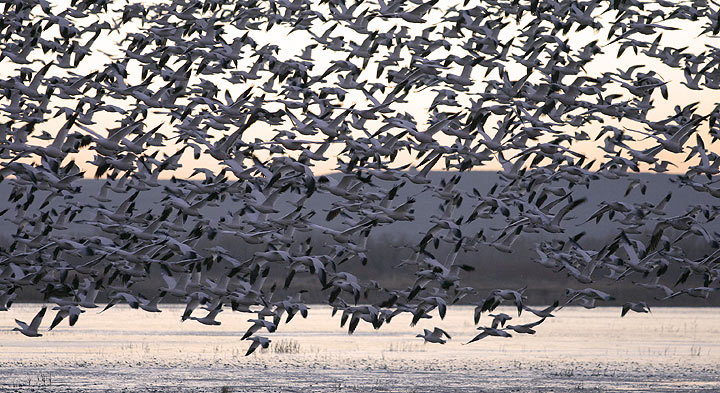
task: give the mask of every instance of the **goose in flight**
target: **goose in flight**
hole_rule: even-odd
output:
[[[671,134],[666,134],[664,138],[652,133],[644,132],[646,131],[628,130],[630,131],[639,133],[645,135],[649,138],[653,138],[666,150],[673,153],[681,153],[684,151],[684,147],[683,147],[693,132],[695,132],[699,124],[703,121],[707,119],[710,115],[696,117],[685,124],[679,127]]]
[[[252,341],[252,343],[249,348],[245,355],[246,356],[248,356],[254,352],[259,347],[263,347],[261,348],[266,349],[270,346],[271,340],[266,337],[257,336],[253,336],[248,338],[248,339]]]
[[[488,244],[493,247],[497,250],[504,253],[512,253],[514,248],[513,247],[522,232],[524,227],[523,225],[520,225],[515,228],[508,231],[503,232],[494,242]]]
[[[22,321],[16,319],[15,322],[20,326],[13,328],[13,331],[18,331],[24,335],[30,337],[39,337],[43,335],[38,333],[38,329],[47,310],[47,306],[43,306],[39,312],[34,317],[29,325]]]
[[[415,174],[403,173],[403,177],[404,176],[413,183],[422,185],[431,183],[431,181],[428,177],[429,173],[438,161],[442,158],[442,154],[438,153],[432,153],[428,156],[432,158],[425,158],[426,165]]]
[[[489,314],[489,316],[493,317],[492,323],[491,324],[491,328],[495,329],[499,326],[504,327],[506,322],[512,319],[512,317],[504,313],[501,313],[497,314]]]
[[[205,325],[220,325],[222,322],[215,320],[215,319],[219,313],[223,311],[222,308],[222,303],[219,303],[215,308],[210,311],[205,317],[200,317],[188,316],[187,319],[195,320]]]
[[[19,80],[13,79],[14,83],[13,89],[17,90],[26,96],[32,99],[40,99],[42,96],[38,89],[42,86],[43,78],[50,68],[55,63],[51,61],[46,64],[39,70],[35,74],[31,80],[29,85],[26,85]],[[7,52],[3,51],[3,55]]]
[[[57,314],[53,320],[51,325],[48,330],[51,330],[61,323],[64,318],[69,317],[69,325],[74,326],[78,319],[80,314],[86,312],[75,305],[64,305],[62,306],[58,306],[53,308],[54,310],[58,310]]]
[[[650,312],[650,309],[646,302],[640,301],[642,302],[625,302],[622,306],[621,317],[624,317],[629,311],[633,311],[639,313],[646,313]]]
[[[429,329],[424,329],[424,332],[421,334],[419,334],[415,337],[420,337],[424,339],[424,342],[429,342],[434,343],[445,344],[446,340],[442,337],[444,336],[448,338],[446,339],[451,339],[451,336],[444,330],[440,328],[435,327],[433,331],[427,330]]]
[[[586,288],[577,290],[567,287],[566,294],[569,298],[564,305],[557,308],[558,310],[577,300],[584,308],[594,308],[596,300],[609,301],[616,299],[613,296],[605,292],[592,288]]]
[[[486,298],[482,300],[482,304],[475,308],[475,316],[476,324],[479,319],[479,313],[487,311],[492,311],[500,305],[505,300],[513,301],[518,311],[518,316],[521,315],[523,308],[523,302],[525,298],[523,295],[525,288],[517,290],[497,289],[492,291]]]
[[[381,11],[378,15],[384,18],[401,18],[407,22],[416,23],[425,23],[424,15],[440,0],[430,0],[419,5],[410,11],[396,11],[392,12],[387,9],[393,6],[386,7],[386,12]]]
[[[268,329],[268,332],[273,332],[277,329],[277,325],[275,323],[261,319],[249,319],[248,322],[254,322],[248,329],[241,339],[242,340],[247,339],[258,331],[262,328]]]
[[[466,345],[479,340],[490,336],[508,338],[513,337],[510,333],[503,329],[492,328],[484,327],[478,327],[477,329],[482,331],[465,344]]]
[[[540,310],[537,310],[532,308],[528,306],[524,306],[524,310],[525,310],[539,317],[545,319],[543,318],[554,317],[554,316],[551,312],[558,308],[559,304],[559,300],[556,300],[553,304],[544,309]]]
[[[510,325],[508,324],[506,328],[522,334],[534,334],[537,332],[533,328],[538,325],[544,322],[546,318],[543,318],[537,321],[530,323],[519,325]]]

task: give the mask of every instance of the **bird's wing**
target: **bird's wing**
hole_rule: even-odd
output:
[[[440,0],[431,0],[429,1],[424,3],[418,6],[408,13],[421,17],[429,11],[433,5],[437,3]]]
[[[441,335],[445,335],[448,339],[451,339],[451,336],[444,330],[440,328],[436,327],[435,327],[433,333],[439,336]]]
[[[15,319],[15,322],[19,325],[22,330],[26,330],[28,329],[28,325],[24,322],[17,319]]]
[[[47,308],[48,307],[44,306],[33,319],[29,327],[32,330],[37,330],[44,316],[47,309]]]
[[[529,328],[535,327],[536,326],[544,322],[546,318],[544,317],[539,320],[531,323],[528,323],[521,326],[523,326]]]
[[[245,355],[246,356],[248,356],[254,352],[260,344],[260,342],[258,341],[253,340],[252,344],[251,345]]]
[[[477,341],[486,337],[490,335],[487,332],[483,331],[483,332],[475,336],[473,339],[466,343],[467,344]]]

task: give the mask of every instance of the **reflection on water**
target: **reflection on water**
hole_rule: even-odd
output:
[[[179,322],[183,306],[165,305],[162,313],[147,313],[118,305],[100,315],[91,310],[81,315],[76,327],[68,328],[66,320],[52,332],[46,330],[55,314],[47,313],[40,330],[45,336],[30,339],[12,330],[14,317],[29,322],[41,306],[37,305],[14,305],[11,312],[0,313],[0,388],[9,391],[38,389],[56,391],[132,389],[149,388],[192,391],[219,391],[225,385],[232,391],[254,391],[260,387],[278,390],[326,391],[335,389],[400,391],[437,389],[461,391],[549,390],[572,391],[583,389],[645,391],[720,390],[720,315],[717,308],[655,308],[651,314],[633,314],[620,318],[620,307],[589,310],[565,308],[539,326],[534,336],[516,334],[510,339],[489,337],[469,345],[463,345],[477,333],[472,323],[473,308],[460,306],[450,309],[444,321],[437,316],[409,328],[410,316],[401,315],[377,331],[363,321],[352,336],[340,326],[339,315],[331,319],[329,307],[313,306],[306,320],[297,315],[289,325],[282,324],[274,334],[260,333],[274,340],[269,349],[244,357],[250,342],[240,340],[256,314],[220,313],[221,326],[206,326],[193,321]],[[453,337],[446,345],[426,344],[414,335],[438,325]],[[510,323],[519,324],[534,321],[534,315],[517,316],[510,308],[499,310],[515,317]],[[491,317],[483,316],[480,324],[489,325]]]

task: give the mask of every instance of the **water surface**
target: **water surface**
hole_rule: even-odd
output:
[[[218,316],[221,326],[205,326],[194,321],[179,322],[183,306],[165,305],[162,313],[148,313],[119,305],[99,315],[94,310],[83,313],[75,327],[70,328],[65,321],[51,332],[46,331],[55,313],[49,310],[40,329],[44,336],[32,339],[11,331],[15,318],[29,322],[41,306],[36,304],[16,304],[10,312],[0,313],[0,391],[181,391],[185,392],[256,391],[454,391],[461,392],[490,391],[720,391],[720,308],[654,308],[651,314],[629,314],[621,319],[619,307],[593,309],[565,308],[541,324],[533,336],[516,334],[510,339],[489,337],[468,345],[463,345],[477,333],[472,322],[473,307],[452,307],[443,321],[437,315],[410,328],[410,317],[402,315],[377,331],[363,321],[352,336],[340,324],[339,314],[333,318],[329,307],[312,306],[307,320],[297,315],[290,324],[282,324],[274,334],[260,333],[274,340],[269,349],[244,357],[250,342],[240,340],[255,315],[225,311]],[[426,344],[414,335],[438,325],[453,337],[446,345]],[[538,319],[530,314],[518,318],[513,308],[495,310],[515,316],[511,323],[526,323]],[[484,315],[480,324],[489,325],[490,318]]]

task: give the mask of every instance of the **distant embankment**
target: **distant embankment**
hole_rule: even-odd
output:
[[[531,304],[548,304],[562,297],[565,289],[585,287],[567,276],[563,271],[556,272],[534,263],[536,242],[548,238],[542,234],[523,234],[511,254],[501,253],[486,245],[477,252],[461,253],[456,262],[474,267],[474,271],[463,273],[461,283],[478,289],[477,294],[465,297],[458,303],[475,304],[494,288],[517,288],[527,285],[526,293]],[[378,280],[383,287],[401,289],[413,286],[415,267],[394,267],[404,259],[411,257],[411,250],[395,247],[404,244],[417,244],[432,224],[429,220],[433,214],[441,214],[430,191],[408,182],[398,193],[394,203],[401,203],[411,195],[415,200],[415,221],[373,227],[369,241],[368,264],[364,267],[356,261],[341,265],[340,269],[356,274],[362,280]],[[568,222],[582,223],[595,211],[601,202],[621,200],[629,204],[642,202],[657,203],[670,191],[672,197],[666,208],[667,216],[680,214],[693,204],[717,204],[717,200],[704,193],[699,193],[689,188],[680,188],[670,181],[672,175],[652,174],[632,174],[626,182],[601,179],[591,183],[590,187],[576,186],[571,188],[574,198],[588,197],[588,201],[572,211]],[[720,294],[714,292],[707,301],[682,295],[661,303],[653,298],[662,295],[637,287],[630,279],[610,285],[606,278],[588,286],[610,292],[618,300],[597,305],[616,304],[629,300],[645,300],[651,305],[687,306],[720,306]],[[584,231],[586,235],[580,242],[586,247],[605,244],[620,233],[621,225],[604,217],[599,223],[591,222],[568,229],[566,234],[555,235],[559,240]],[[212,240],[203,240],[206,246],[220,245],[230,251],[239,260],[251,259],[254,252],[266,250],[263,245],[248,245],[235,236],[221,235]],[[328,223],[325,219],[331,203],[339,199],[331,195],[318,192],[304,204],[305,209],[317,211],[312,220],[321,225],[338,228],[343,226],[339,217]],[[465,172],[457,188],[470,192],[474,189],[485,195],[500,178],[493,172]],[[90,197],[98,193],[103,180],[84,180],[79,182],[83,192],[72,196],[79,206],[86,206],[80,218],[94,219],[93,207],[99,203]],[[491,242],[507,223],[501,214],[493,219],[478,219],[462,228],[467,237],[482,230]],[[303,297],[309,302],[324,302],[330,293],[321,290],[316,276],[298,274],[291,285],[309,290]],[[137,212],[152,210],[156,214],[161,212],[162,190],[158,188],[140,193],[136,201]],[[224,216],[243,207],[242,202],[227,200],[207,209],[204,217],[214,226]],[[272,265],[267,286],[276,283],[277,290],[273,300],[284,299],[283,285],[287,271],[282,265]],[[136,284],[141,293],[152,296],[162,284],[160,267],[151,267],[150,274],[152,279]],[[700,238],[692,237],[680,243],[691,257],[697,258],[711,252]],[[16,228],[7,213],[0,220],[3,235],[2,246],[9,245]],[[324,235],[314,232],[298,232],[298,242],[312,236],[313,252],[322,252],[325,241]],[[637,188],[626,197],[622,197],[631,178],[639,179],[647,185],[647,192],[643,196]],[[0,209],[9,208],[10,183],[6,180],[0,184]],[[468,196],[452,217],[467,217],[474,207],[474,200]],[[92,235],[90,226],[74,224],[67,230],[80,237]],[[663,283],[672,287],[682,272],[671,268],[663,277]],[[37,301],[43,298],[39,292],[27,291],[18,295],[18,301]],[[377,301],[387,297],[387,293],[371,291],[363,301]],[[452,246],[444,244],[438,251],[428,246],[428,251],[441,258]],[[454,173],[436,172],[432,174],[433,184],[438,184],[441,178],[449,178]],[[285,200],[278,201],[279,216],[293,209]],[[106,207],[116,206],[129,195],[114,194],[112,203],[104,203]],[[224,269],[215,266],[204,278],[218,277]],[[38,191],[34,204],[40,204],[48,192]],[[707,229],[712,233],[720,230],[719,223],[711,222]],[[654,278],[635,275],[631,279],[649,281]],[[654,221],[646,225],[646,233],[652,232]],[[692,285],[701,286],[703,282],[688,282],[684,286]],[[165,302],[177,302],[181,299],[166,298]],[[381,181],[372,180],[379,186],[384,187]]]

